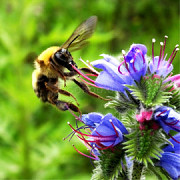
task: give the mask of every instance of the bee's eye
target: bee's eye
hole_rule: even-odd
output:
[[[56,52],[54,55],[55,60],[56,59],[60,59],[61,55],[61,53],[60,52]]]
[[[63,53],[59,51],[55,53],[54,56],[55,60],[62,61],[66,61],[66,56],[65,58],[64,54],[61,54]]]

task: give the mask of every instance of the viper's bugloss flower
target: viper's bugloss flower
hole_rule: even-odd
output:
[[[94,67],[104,70],[100,72],[100,73],[96,79],[95,83],[96,85],[105,89],[116,91],[124,92],[125,90],[124,84],[128,84],[130,85],[134,83],[133,78],[128,75],[124,75],[120,73],[119,74],[118,68],[119,64],[118,60],[113,57],[108,55],[103,54],[101,55],[105,58],[98,60],[97,60],[91,63]]]
[[[159,56],[155,56],[154,58],[154,47],[155,39],[152,40],[152,62],[150,62],[149,67],[151,74],[155,74],[160,76],[165,77],[173,70],[173,66],[172,63],[175,57],[178,50],[179,50],[178,45],[176,45],[172,53],[167,61],[166,60],[165,50],[166,44],[166,39],[169,37],[165,36],[165,38],[164,42],[160,42],[160,52]]]
[[[180,176],[180,144],[179,144],[173,140],[175,139],[179,141],[180,141],[180,134],[178,134],[174,136],[172,140],[172,138],[168,140],[173,144],[167,146],[163,149],[164,151],[161,155],[159,162],[155,165],[163,167],[168,173],[170,177],[174,180],[177,180]]]
[[[161,155],[163,156],[161,157],[159,162],[159,166],[163,167],[168,173],[170,177],[174,180],[178,180],[178,177],[180,177],[180,154],[173,153],[169,152],[165,152]]]
[[[147,52],[147,50],[145,46],[141,44],[132,44],[129,51],[126,56],[123,50],[123,54],[124,60],[120,63],[119,64],[118,60],[111,56],[103,54],[104,58],[100,60],[97,60],[91,63],[94,67],[104,70],[102,71],[101,71],[96,80],[95,83],[97,86],[110,90],[124,92],[126,87],[123,85],[130,85],[134,84],[134,80],[139,81],[141,77],[145,75],[147,70],[147,62],[145,58],[145,56]]]
[[[111,148],[124,141],[124,134],[127,134],[128,132],[124,125],[116,118],[111,114],[110,113],[104,116],[98,113],[90,113],[82,116],[82,118],[81,122],[84,122],[86,126],[88,126],[89,127],[85,129],[85,133],[75,129],[70,125],[74,132],[76,133],[77,137],[87,145],[91,147],[92,149],[95,148],[99,149],[99,150]]]
[[[180,132],[180,114],[171,108],[169,107],[163,106],[159,106],[159,107],[155,109],[153,117],[154,120],[157,121],[167,134],[168,134],[170,130],[174,130],[175,131]]]
[[[104,116],[102,114],[93,112],[94,113],[84,114],[83,114],[81,119],[84,124],[91,128],[91,130],[92,130],[98,126],[102,120]]]
[[[131,76],[134,80],[139,81],[142,76],[145,76],[147,69],[148,66],[145,56],[147,52],[147,49],[145,45],[139,44],[132,44],[128,53],[127,52],[126,56],[124,51],[122,51],[124,57],[124,61],[119,65],[118,69],[121,74],[127,75]],[[124,68],[121,67],[124,63]],[[124,69],[125,69],[125,71],[123,70]],[[120,69],[122,68],[122,70]]]

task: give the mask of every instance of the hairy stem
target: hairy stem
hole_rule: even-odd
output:
[[[132,173],[131,180],[141,180],[141,179],[143,176],[143,171],[144,165],[135,161],[134,161]]]

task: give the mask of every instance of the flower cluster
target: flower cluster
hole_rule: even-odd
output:
[[[172,76],[173,65],[172,64],[179,49],[177,44],[168,59],[165,53],[166,43],[168,37],[166,35],[164,41],[160,43],[160,51],[159,56],[154,56],[154,51],[155,39],[152,40],[152,57],[147,57],[147,49],[145,45],[141,44],[132,44],[128,52],[122,51],[122,61],[120,62],[115,58],[109,55],[102,54],[103,58],[95,61],[90,64],[85,63],[91,71],[95,72],[96,79],[94,80],[88,77],[88,74],[83,74],[80,70],[73,68],[84,77],[83,81],[88,84],[99,88],[103,88],[112,91],[116,91],[116,97],[111,97],[112,100],[105,105],[115,108],[119,114],[120,120],[110,114],[103,115],[95,112],[76,117],[80,121],[85,125],[75,128],[69,124],[76,136],[90,149],[91,155],[89,156],[82,153],[75,148],[78,152],[97,161],[97,168],[94,172],[94,179],[102,178],[107,179],[121,177],[125,179],[141,179],[141,173],[146,167],[160,177],[160,172],[163,173],[166,171],[166,176],[175,180],[180,177],[180,90],[180,74]],[[98,73],[94,68],[102,69]]]
[[[80,127],[82,128],[75,129],[69,124],[72,129],[76,134],[79,139],[89,148],[91,148],[93,157],[89,157],[93,159],[94,159],[94,157],[98,160],[97,155],[99,155],[99,150],[111,149],[118,144],[122,143],[124,140],[124,135],[129,133],[128,132],[124,125],[116,118],[111,114],[110,113],[103,116],[102,114],[98,113],[91,113],[87,114],[84,114],[80,120],[80,121],[84,123],[85,126],[83,126],[84,128]],[[81,132],[82,129],[85,130],[85,133]]]

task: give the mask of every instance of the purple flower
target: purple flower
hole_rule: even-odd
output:
[[[174,141],[174,139],[180,141],[180,134],[178,134],[174,136],[172,140],[172,138],[168,140],[173,144],[173,146],[169,145],[164,148],[164,153],[161,154],[162,156],[159,161],[159,162],[155,165],[163,167],[168,173],[170,177],[174,180],[177,180],[180,176],[180,144]]]
[[[179,154],[180,154],[180,133],[177,134],[168,140],[173,144],[173,146],[171,145],[166,146],[163,150],[165,151],[163,152],[173,152]]]
[[[88,126],[92,129],[93,127],[93,129],[98,126],[100,122],[101,122],[103,117],[104,117],[102,114],[93,112],[93,113],[86,114],[82,115],[82,118],[81,119],[84,124]]]
[[[159,162],[158,165],[164,168],[168,173],[170,177],[174,180],[178,180],[178,177],[180,177],[180,154],[173,153],[169,152],[165,152],[161,155],[163,156],[161,157]]]
[[[123,63],[125,64],[126,69],[128,73],[134,80],[139,81],[142,76],[145,76],[147,69],[147,62],[145,58],[146,52],[147,54],[147,49],[145,45],[139,44],[135,44],[131,45],[130,49],[126,56],[124,54],[124,59]],[[122,72],[120,69],[121,69],[122,62],[121,65],[119,67],[119,71]]]
[[[125,90],[124,84],[128,84],[130,85],[134,83],[133,79],[129,76],[127,75],[123,75],[119,73],[118,68],[119,64],[120,64],[114,57],[107,55],[103,54],[102,56],[104,56],[104,58],[105,59],[97,60],[91,63],[94,67],[101,69],[103,69],[98,76],[95,82],[96,85],[105,89],[116,91],[124,92]]]
[[[173,110],[172,108],[164,106],[159,106],[156,110],[155,108],[153,119],[159,123],[162,128],[163,128],[166,133],[169,133],[170,130],[174,130],[175,131],[180,132],[180,114]]]
[[[154,47],[155,39],[152,40],[152,61],[149,65],[149,67],[151,74],[155,74],[163,77],[166,77],[173,69],[172,63],[175,57],[178,50],[179,50],[178,45],[175,46],[175,48],[167,61],[166,60],[165,49],[167,36],[165,36],[164,44],[163,42],[160,43],[161,47],[160,50],[160,55],[155,57],[154,56]]]
[[[89,127],[84,130],[86,130],[84,134],[80,131],[75,129],[70,125],[74,132],[76,132],[76,133],[80,140],[82,140],[85,144],[89,146],[93,149],[93,148],[102,149],[106,149],[111,148],[116,145],[124,141],[124,137],[123,135],[128,133],[128,132],[124,125],[116,118],[111,114],[110,113],[104,116],[98,113],[88,113],[90,114],[83,115],[82,118],[82,122],[83,122]],[[88,132],[89,129],[89,134]]]
[[[116,91],[124,92],[127,88],[123,85],[130,85],[134,84],[134,80],[139,81],[141,77],[145,75],[147,70],[147,63],[145,59],[145,55],[147,52],[147,50],[145,46],[140,44],[133,44],[130,48],[130,49],[126,56],[123,52],[124,60],[124,61],[120,63],[114,57],[107,55],[103,54],[104,58],[105,59],[97,60],[91,63],[94,67],[98,68],[103,69],[98,76],[95,82],[96,85],[103,88],[111,90]]]

